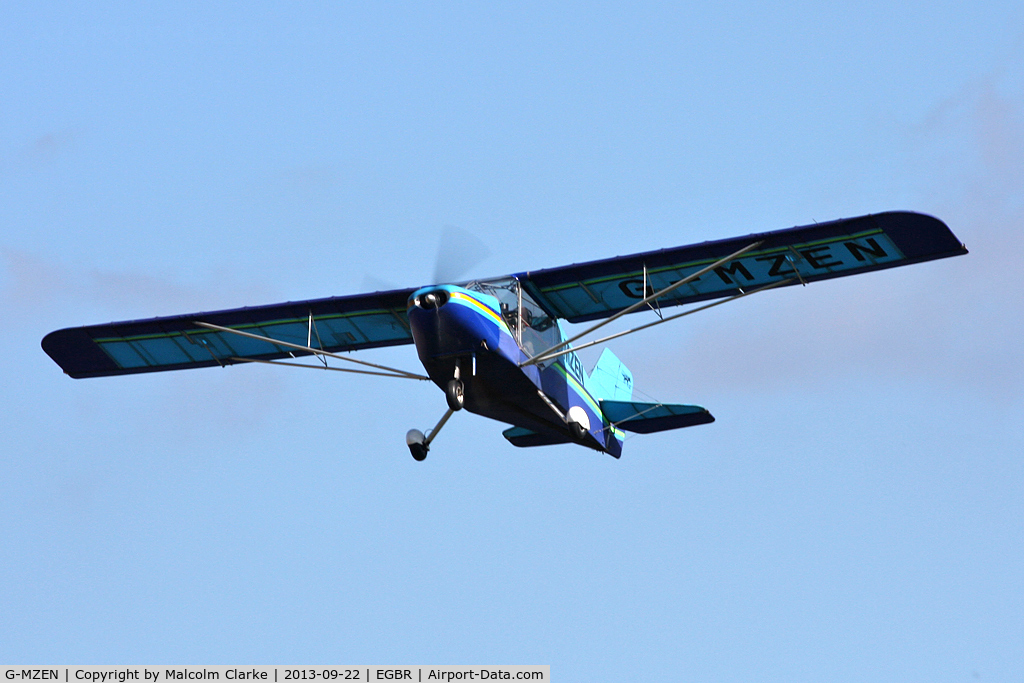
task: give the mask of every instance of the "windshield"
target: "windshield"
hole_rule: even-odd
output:
[[[552,318],[521,288],[518,280],[514,278],[505,278],[500,280],[488,281],[475,281],[466,285],[467,289],[491,295],[498,299],[503,317],[523,350],[532,357],[556,345],[562,340],[558,326]]]

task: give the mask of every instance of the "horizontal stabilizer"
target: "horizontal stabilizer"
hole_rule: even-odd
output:
[[[519,447],[528,447],[561,444],[571,442],[568,438],[562,435],[554,433],[544,434],[536,432],[520,427],[513,427],[502,432],[502,435],[513,445]]]
[[[600,402],[601,408],[608,420],[623,430],[639,433],[650,433],[687,427],[714,422],[714,417],[703,406],[604,400]]]

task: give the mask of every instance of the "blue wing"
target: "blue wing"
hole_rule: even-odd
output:
[[[709,272],[658,300],[658,306],[665,307],[723,297],[788,279],[790,284],[827,279],[963,254],[968,251],[944,223],[935,218],[911,212],[892,212],[643,253],[518,274],[520,282],[549,314],[576,323],[608,317],[643,299],[645,278],[648,296],[758,241],[759,247]]]
[[[42,341],[43,350],[72,378],[82,378],[225,365],[252,360],[270,360],[310,354],[275,345],[271,342],[200,327],[195,322],[203,322],[285,342],[335,352],[412,343],[412,338],[406,314],[406,302],[413,289],[383,292],[303,301],[64,329],[49,333]]]
[[[543,270],[516,274],[526,290],[552,315],[575,323],[607,317],[642,299],[645,295],[659,290],[757,241],[760,246],[666,295],[656,302],[665,307],[727,296],[775,282],[814,281],[968,253],[942,221],[918,213],[892,212]],[[52,332],[43,339],[42,348],[72,377],[79,378],[225,365],[250,360],[273,360],[303,354],[270,342],[200,327],[195,322],[204,322],[293,344],[308,345],[333,353],[413,342],[406,314],[406,302],[413,289],[374,293],[65,329]]]

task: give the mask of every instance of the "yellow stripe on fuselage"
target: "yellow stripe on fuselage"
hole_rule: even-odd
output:
[[[468,295],[462,292],[450,292],[450,297],[451,301],[468,307],[484,315],[497,324],[499,328],[508,332],[507,325],[500,315],[483,303]]]

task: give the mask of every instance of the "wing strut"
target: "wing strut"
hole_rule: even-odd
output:
[[[309,311],[309,324],[307,338],[307,347],[311,347],[311,341],[313,332],[316,332],[319,349],[324,347],[314,320],[312,310]],[[329,367],[325,356],[319,356],[324,365],[325,369]]]
[[[283,347],[302,351],[323,357],[327,356],[345,361],[375,368],[385,371],[392,376],[404,378],[429,381],[429,377],[365,361],[355,359],[324,350],[287,342],[231,328],[198,321],[194,321],[195,325],[212,330],[234,334],[266,342]],[[369,374],[381,375],[385,373],[376,373],[365,371],[360,371]],[[268,361],[272,364],[288,364],[286,363],[275,363]],[[237,359],[241,360],[253,360],[251,359]]]
[[[520,364],[521,367],[538,363],[550,357],[555,357],[568,353],[567,349],[551,355],[552,353],[569,346],[573,342],[592,333],[602,327],[621,317],[653,302],[682,286],[699,278],[705,274],[750,251],[761,245],[762,241],[753,243],[674,283],[646,297],[582,332],[547,349]],[[658,322],[666,321],[672,318],[666,318]]]
[[[540,363],[582,349],[602,343],[667,322],[735,300],[773,288],[795,282],[796,278],[789,279],[773,282],[753,290],[748,291],[723,299],[664,318],[627,330],[620,332],[570,348],[550,352],[533,357],[528,362]]]
[[[643,291],[645,295],[647,294],[649,285],[648,284],[648,274],[646,261],[643,266]],[[659,303],[656,301],[648,304],[648,306],[656,313],[659,318],[663,318],[663,314]]]
[[[369,375],[391,377],[406,379],[419,378],[396,374],[392,372],[381,372],[344,368],[333,367],[326,364],[326,359],[324,366],[283,361],[236,357],[231,357],[230,360],[239,362],[294,367],[318,370],[327,370],[348,373]]]

